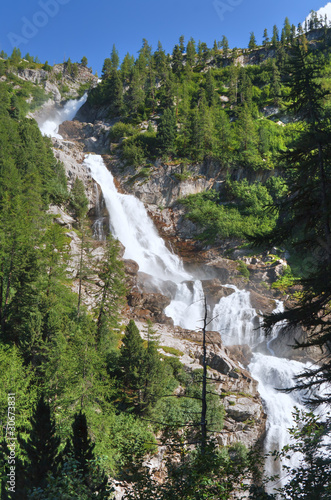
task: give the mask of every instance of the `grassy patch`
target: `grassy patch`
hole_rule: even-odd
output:
[[[167,346],[160,346],[165,353],[173,355],[180,357],[184,355],[184,352],[181,351],[175,348]]]

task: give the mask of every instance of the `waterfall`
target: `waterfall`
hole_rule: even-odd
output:
[[[168,250],[163,240],[159,236],[141,201],[131,195],[121,194],[117,192],[112,175],[105,166],[101,156],[91,154],[86,156],[84,163],[94,179],[101,187],[110,218],[111,231],[125,246],[125,258],[131,258],[139,264],[140,270],[154,276],[159,283],[163,280],[172,280],[177,286],[175,295],[169,306],[165,309],[165,313],[173,319],[175,324],[188,329],[196,329],[202,326],[201,320],[204,316],[203,305],[203,290],[201,282],[186,272],[180,259]],[[301,408],[304,394],[297,391],[287,394],[276,391],[293,386],[293,377],[304,370],[308,366],[302,363],[275,357],[270,347],[270,355],[255,353],[249,366],[251,374],[258,382],[258,389],[261,395],[267,415],[267,434],[265,442],[265,451],[279,450],[289,442],[288,428],[294,424],[292,414],[295,406]],[[219,331],[225,345],[247,344],[254,348],[265,340],[256,311],[251,305],[249,292],[239,289],[232,285],[226,285],[235,292],[221,300],[210,312],[213,321],[210,329]],[[271,458],[266,465],[266,474],[271,475],[282,472]],[[280,324],[274,328],[270,341],[277,336],[279,329],[284,325]],[[278,302],[278,308],[282,307],[282,303]],[[292,464],[298,460],[294,456]],[[283,483],[282,477],[277,486]]]
[[[165,280],[169,280],[179,283],[184,280],[190,280],[191,276],[185,272],[181,260],[167,249],[164,240],[160,238],[153,223],[149,217],[142,202],[133,196],[118,193],[114,183],[112,175],[106,167],[101,156],[90,154],[85,157],[84,165],[89,169],[94,180],[99,184],[102,189],[104,199],[109,213],[110,227],[113,234],[125,247],[124,258],[135,260],[139,265],[140,271],[147,273],[158,279]]]
[[[176,285],[176,291],[170,304],[164,312],[173,319],[175,324],[188,329],[196,329],[202,326],[201,320],[204,316],[203,303],[204,294],[201,281],[185,271],[181,259],[170,251],[160,237],[143,204],[133,196],[118,193],[111,174],[106,167],[101,156],[90,154],[85,157],[84,164],[89,170],[94,180],[100,185],[109,215],[110,229],[115,237],[125,246],[125,258],[134,260],[138,263],[140,271],[151,275],[161,291],[164,283],[170,280]],[[270,355],[255,352],[249,366],[251,374],[258,382],[258,389],[262,397],[267,415],[267,433],[265,444],[266,451],[280,449],[289,441],[288,428],[293,425],[292,412],[295,406],[302,407],[304,393],[296,391],[289,394],[280,393],[276,390],[293,386],[293,377],[309,366],[299,362],[275,357],[269,345],[272,339],[276,337],[282,324],[274,329],[271,339],[267,344]],[[225,285],[234,290],[232,294],[221,299],[209,313],[213,319],[211,329],[219,331],[225,345],[247,344],[254,348],[265,339],[259,326],[260,320],[250,302],[250,293],[230,285]],[[61,138],[58,133],[58,127],[63,121],[72,119],[86,99],[86,95],[79,100],[70,101],[52,117],[39,125],[43,134]],[[270,458],[266,465],[266,474],[280,473],[279,469],[275,468],[275,463]],[[94,229],[96,238],[102,238],[100,217]],[[277,307],[283,307],[280,302]]]
[[[73,120],[79,109],[87,100],[87,93],[85,93],[84,96],[79,99],[75,100],[70,100],[60,109],[55,111],[45,120],[41,120],[38,124],[42,134],[48,136],[56,138],[62,139],[62,136],[58,132],[59,125],[65,121],[69,120]]]

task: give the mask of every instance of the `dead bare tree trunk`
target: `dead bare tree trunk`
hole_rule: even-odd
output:
[[[203,337],[203,369],[202,392],[202,400],[201,423],[201,453],[204,454],[206,449],[207,437],[207,403],[206,399],[207,391],[207,371],[206,348],[206,338],[207,316],[207,304],[206,297],[204,297],[204,311],[205,309],[203,328],[202,327]]]

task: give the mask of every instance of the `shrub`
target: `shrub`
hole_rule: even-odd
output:
[[[247,279],[251,278],[250,277],[250,273],[248,269],[246,264],[243,261],[239,261],[238,268],[239,273],[244,277]]]
[[[115,142],[119,141],[120,138],[125,137],[129,137],[135,134],[136,130],[133,126],[133,125],[121,122],[117,122],[117,123],[113,125],[109,132],[109,137],[111,141]]]

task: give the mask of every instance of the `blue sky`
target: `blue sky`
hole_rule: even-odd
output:
[[[186,42],[191,36],[197,41],[201,40],[212,46],[215,39],[220,40],[223,34],[227,36],[231,47],[247,47],[251,30],[255,33],[257,40],[261,41],[264,28],[271,32],[274,24],[281,28],[286,15],[295,26],[304,20],[311,10],[318,10],[326,4],[328,0],[280,0],[276,1],[254,0],[89,0],[2,0],[0,8],[0,48],[11,54],[14,44],[20,48],[23,55],[28,52],[42,61],[48,60],[50,64],[61,62],[69,57],[74,61],[79,61],[85,55],[93,69],[100,74],[104,58],[108,57],[114,42],[122,58],[127,52],[136,55],[141,46],[143,37],[147,39],[155,50],[159,39],[166,51],[172,51],[180,35],[184,34]]]

